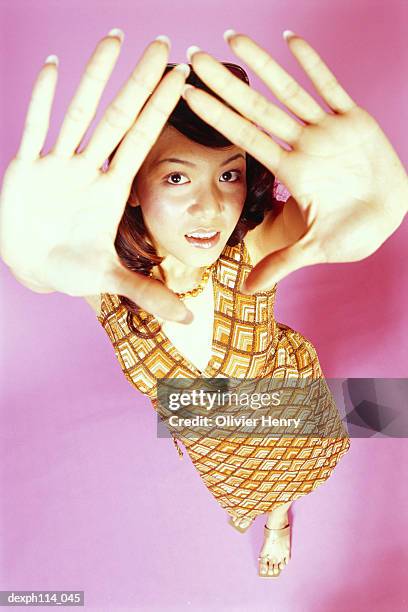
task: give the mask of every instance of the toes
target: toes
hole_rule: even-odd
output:
[[[272,560],[270,560],[268,566],[268,575],[271,576],[275,575],[275,567],[276,563],[274,559]]]
[[[266,559],[262,559],[259,561],[260,565],[260,574],[263,575],[267,575],[268,571],[268,563]]]
[[[232,520],[236,526],[243,528],[246,528],[251,522],[251,520],[250,519],[242,518],[232,518]]]

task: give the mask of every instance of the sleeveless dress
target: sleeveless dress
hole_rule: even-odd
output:
[[[214,321],[211,359],[204,370],[200,371],[179,352],[159,326],[157,319],[146,317],[142,333],[159,329],[152,339],[142,339],[129,329],[127,322],[127,310],[116,294],[101,293],[101,314],[97,317],[112,342],[116,356],[128,381],[151,400],[153,407],[157,412],[157,381],[162,377],[173,378],[255,378],[296,376],[302,378],[323,378],[317,354],[313,345],[298,332],[286,325],[275,321],[274,304],[277,284],[270,290],[248,295],[239,291],[252,266],[246,244],[242,241],[235,246],[226,245],[212,270],[214,301]],[[340,459],[350,448],[350,439],[344,427],[329,389],[325,385],[325,394],[322,399],[325,418],[325,437],[255,437],[218,439],[202,436],[199,440],[183,439],[183,445],[206,487],[221,506],[230,516],[252,518],[267,512],[284,503],[295,500],[309,493],[329,478]],[[174,443],[181,459],[183,454],[173,433]],[[134,318],[134,327],[140,328]]]

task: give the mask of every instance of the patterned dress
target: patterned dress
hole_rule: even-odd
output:
[[[315,347],[298,332],[286,325],[275,321],[274,308],[276,285],[270,290],[249,295],[240,292],[240,288],[252,268],[246,244],[242,241],[234,247],[226,245],[212,271],[214,302],[214,326],[211,358],[205,369],[200,371],[179,352],[159,326],[157,319],[147,316],[141,331],[159,331],[150,339],[142,339],[129,329],[127,322],[127,310],[117,295],[105,293],[101,295],[101,313],[98,319],[110,338],[124,374],[128,381],[151,400],[153,407],[157,411],[157,381],[161,378],[254,378],[277,377],[323,378]],[[327,392],[323,399],[326,424],[325,430],[334,434],[323,437],[256,437],[217,439],[203,436],[196,440],[183,438],[183,445],[206,486],[215,499],[231,516],[253,518],[289,501],[295,500],[309,493],[329,478],[340,459],[350,448],[350,439],[342,423],[330,390],[326,386]],[[183,454],[173,434],[173,441],[181,459]]]

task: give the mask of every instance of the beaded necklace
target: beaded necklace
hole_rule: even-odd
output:
[[[185,292],[180,293],[176,292],[175,293],[180,300],[187,297],[194,297],[202,292],[209,277],[212,269],[216,262],[215,262],[205,268],[201,279],[197,286],[190,290]],[[148,276],[153,277],[153,273],[151,270]]]

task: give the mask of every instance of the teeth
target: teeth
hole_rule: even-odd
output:
[[[198,233],[187,234],[188,237],[203,238],[211,238],[213,237],[218,233],[216,232],[202,233],[196,232]]]

